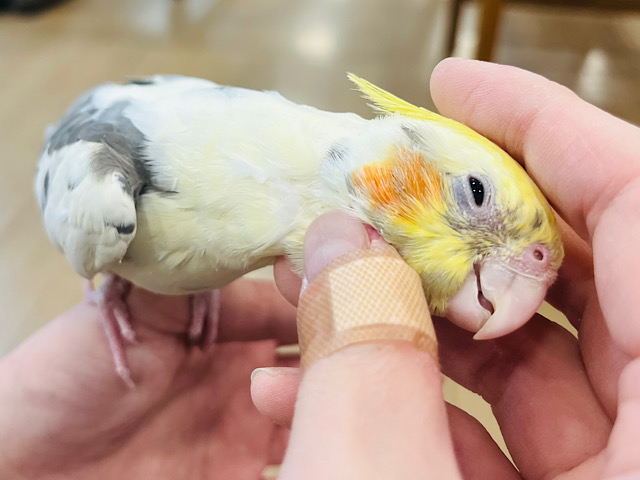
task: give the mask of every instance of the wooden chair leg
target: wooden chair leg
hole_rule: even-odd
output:
[[[453,53],[455,47],[455,43],[458,29],[460,7],[463,0],[450,0],[449,25],[449,30],[448,28],[449,35],[446,48],[446,55],[450,57]]]
[[[482,10],[480,24],[479,40],[476,52],[476,58],[479,60],[491,61],[493,57],[493,52],[495,44],[496,33],[498,28],[503,0],[483,0]]]

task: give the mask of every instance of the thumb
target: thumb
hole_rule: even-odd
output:
[[[404,322],[403,313],[414,311],[401,302],[417,292],[397,292],[399,277],[375,269],[390,258],[398,263],[400,256],[376,234],[367,230],[358,221],[340,213],[334,212],[321,217],[309,227],[305,243],[305,275],[309,284],[301,297],[298,318],[304,372],[298,393],[289,446],[280,475],[280,479],[360,479],[416,478],[461,479],[455,460],[441,388],[441,376],[437,362],[415,339],[420,336],[407,337],[402,329],[387,328],[395,321]],[[305,324],[316,323],[317,329],[311,328],[311,340],[305,340]],[[418,280],[418,298],[425,302]],[[427,310],[421,321],[431,323]],[[363,323],[368,334],[359,337]],[[349,326],[350,317],[355,319],[356,328]],[[398,335],[388,335],[388,332],[402,332]],[[387,305],[393,305],[391,315]],[[336,322],[336,316],[345,317]]]

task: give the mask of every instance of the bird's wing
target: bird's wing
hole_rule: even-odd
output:
[[[39,161],[36,179],[36,190],[46,229],[51,239],[65,254],[78,273],[89,279],[110,264],[122,260],[136,232],[136,199],[141,192],[152,190],[170,194],[169,188],[157,184],[153,167],[145,156],[145,136],[128,117],[142,102],[157,101],[164,96],[217,85],[204,80],[173,76],[156,76],[133,81],[126,85],[108,84],[97,87],[80,98],[55,127],[49,130],[46,144]]]

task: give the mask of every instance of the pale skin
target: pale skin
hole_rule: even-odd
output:
[[[514,468],[476,421],[442,401],[440,371],[430,355],[401,342],[382,342],[351,346],[312,365],[302,377],[297,369],[259,370],[254,376],[251,389],[254,402],[262,414],[293,430],[280,479],[371,478],[496,479],[630,479],[640,476],[640,295],[640,221],[640,130],[583,102],[567,90],[540,77],[514,68],[452,59],[439,64],[431,80],[432,95],[440,112],[468,125],[495,141],[524,165],[564,220],[566,260],[548,298],[578,329],[579,339],[538,316],[517,332],[502,339],[478,342],[445,320],[436,318],[442,371],[490,402],[518,470]],[[33,478],[181,478],[186,465],[207,464],[202,456],[211,439],[187,419],[207,420],[213,414],[200,399],[211,392],[199,387],[213,381],[215,353],[193,353],[181,339],[188,326],[187,298],[155,296],[134,288],[128,302],[140,343],[127,349],[136,388],[129,391],[114,373],[96,306],[86,303],[66,312],[0,362],[0,479]],[[280,297],[274,286],[242,280],[222,290],[220,341],[274,338],[284,344],[295,340],[295,308]],[[342,252],[378,241],[353,219],[331,213],[313,224],[305,243],[306,275],[311,281],[323,266]],[[282,259],[275,264],[278,284],[285,297],[295,304],[300,286]],[[172,438],[171,455],[164,455],[167,440],[159,437],[149,425],[171,426]],[[184,408],[159,408],[176,395],[185,398]],[[212,466],[211,475],[204,468],[188,478],[216,478]],[[139,459],[152,457],[156,461],[145,466]]]

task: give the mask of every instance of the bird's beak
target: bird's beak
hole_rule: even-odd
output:
[[[470,272],[462,288],[455,297],[450,300],[447,309],[447,317],[455,324],[468,330],[476,332],[473,339],[492,339],[511,333],[526,323],[534,314],[544,300],[548,286],[550,285],[549,276],[536,276],[524,273],[498,260],[487,259]]]

